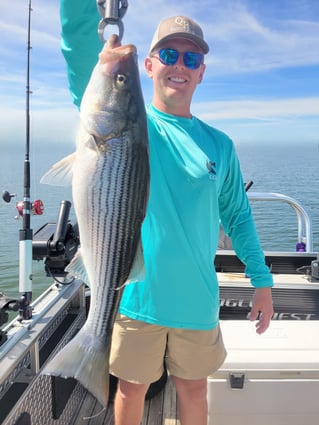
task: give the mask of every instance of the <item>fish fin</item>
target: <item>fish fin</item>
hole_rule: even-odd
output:
[[[119,290],[129,284],[144,280],[145,278],[145,267],[143,251],[141,240],[138,245],[135,257],[133,262],[132,267],[127,280],[126,280],[124,284],[117,288],[115,289]]]
[[[132,283],[138,281],[144,280],[145,278],[145,267],[143,250],[141,240],[140,240],[138,245],[133,263],[129,276],[127,280],[127,283]]]
[[[63,378],[74,378],[80,382],[99,402],[102,406],[107,407],[109,396],[109,354],[104,344],[97,337],[85,332],[85,325],[80,332],[59,352],[48,363],[43,369],[42,374],[47,375],[59,376]]]
[[[65,271],[76,277],[80,279],[90,287],[90,283],[87,271],[84,265],[82,256],[81,249],[79,249],[71,261],[67,266],[65,269]]]
[[[40,181],[41,183],[56,186],[70,186],[72,183],[73,168],[73,164],[75,160],[76,153],[74,152],[61,160],[52,166],[48,172],[44,174]]]

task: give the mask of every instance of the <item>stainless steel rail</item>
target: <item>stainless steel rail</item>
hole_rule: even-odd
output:
[[[249,191],[247,194],[250,201],[268,201],[281,202],[288,203],[294,210],[297,216],[298,224],[298,242],[304,242],[306,246],[306,252],[313,252],[313,246],[312,223],[309,214],[300,202],[291,197],[284,195],[280,193],[264,192],[257,192]]]

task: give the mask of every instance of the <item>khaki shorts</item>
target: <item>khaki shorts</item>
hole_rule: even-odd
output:
[[[212,330],[191,330],[163,327],[131,319],[122,315],[118,315],[114,325],[110,361],[110,373],[122,379],[133,383],[148,384],[157,380],[162,376],[164,359],[168,370],[170,374],[185,379],[200,379],[205,378],[219,368],[225,360],[226,352],[219,326]]]

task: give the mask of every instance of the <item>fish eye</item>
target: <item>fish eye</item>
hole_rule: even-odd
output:
[[[127,76],[124,74],[118,74],[116,78],[116,84],[118,88],[124,88],[126,84],[127,80]]]

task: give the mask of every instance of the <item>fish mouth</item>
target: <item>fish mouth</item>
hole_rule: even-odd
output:
[[[137,50],[136,46],[132,44],[122,45],[118,35],[114,34],[112,34],[106,42],[102,52],[108,50],[112,50],[119,53],[124,55],[133,54],[137,55]]]
[[[105,74],[118,72],[120,66],[127,66],[128,70],[131,67],[130,62],[133,61],[137,64],[137,49],[135,45],[129,44],[122,46],[119,41],[117,36],[113,34],[105,44],[104,48],[99,55],[99,62],[102,67]]]

